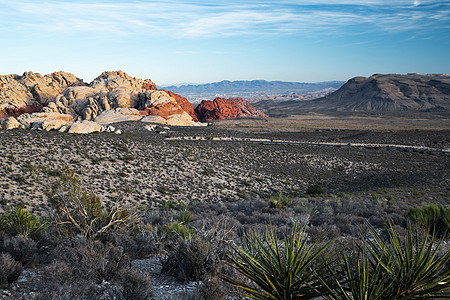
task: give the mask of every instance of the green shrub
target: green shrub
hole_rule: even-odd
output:
[[[193,221],[193,217],[190,211],[186,210],[184,210],[180,212],[178,218],[180,223],[184,224],[188,224],[192,222]]]
[[[279,192],[279,193],[274,196],[270,197],[269,202],[271,207],[276,208],[284,207],[288,205],[290,198],[290,197]]]
[[[450,206],[440,206],[431,204],[429,205],[425,205],[420,208],[409,208],[407,215],[413,220],[419,222],[428,229],[430,234],[434,232],[439,236],[444,236],[450,234]]]
[[[0,230],[9,232],[14,235],[21,235],[25,237],[29,237],[37,235],[44,231],[48,226],[47,222],[42,222],[38,217],[24,209],[23,207],[17,206],[16,208],[9,211],[10,212],[5,213],[0,216]]]
[[[176,236],[180,237],[185,240],[187,240],[191,239],[194,235],[194,229],[185,226],[181,223],[176,221],[175,222],[169,223],[163,226],[162,227],[162,231],[166,233],[168,237],[168,238],[172,238]]]
[[[229,265],[235,269],[253,283],[251,284],[226,276],[221,276],[227,281],[231,283],[240,290],[239,294],[255,299],[310,299],[321,296],[325,291],[322,278],[327,278],[329,260],[331,256],[325,255],[319,258],[329,246],[331,242],[321,245],[316,242],[308,245],[308,238],[305,229],[294,225],[291,230],[286,230],[284,241],[279,240],[273,228],[267,228],[265,234],[259,234],[251,232],[245,236],[242,247],[237,248],[228,258]]]

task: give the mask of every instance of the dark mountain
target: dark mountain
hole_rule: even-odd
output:
[[[274,112],[278,114],[282,112],[292,114],[308,111],[423,111],[446,111],[450,110],[450,76],[439,74],[424,75],[418,74],[409,74],[405,75],[395,74],[375,74],[368,78],[362,77],[356,77],[351,79],[338,90],[322,98],[309,101],[288,101],[279,103],[265,102],[260,102],[254,105],[270,114]]]
[[[232,81],[224,80],[224,81],[212,83],[193,85],[169,86],[164,88],[183,95],[192,101],[203,99],[212,99],[218,97],[240,97],[250,99],[254,99],[263,96],[267,96],[282,95],[290,93],[306,93],[317,92],[329,89],[334,90],[342,86],[344,82],[338,81],[334,81],[314,83],[286,82],[280,81],[267,81],[263,80],[241,81]]]

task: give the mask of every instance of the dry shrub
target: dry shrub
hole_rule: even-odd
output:
[[[138,271],[138,270],[130,268],[126,268],[121,270],[120,270],[114,280],[117,283],[122,286],[122,294],[125,299],[136,300],[143,300],[148,299],[153,296],[153,291],[150,278],[147,274]]]
[[[27,265],[33,262],[36,256],[37,250],[37,246],[36,242],[29,238],[19,235],[11,237],[6,235],[2,235],[3,242],[0,244],[0,248],[1,252],[8,253],[16,260],[20,262],[25,265]]]
[[[113,246],[111,243],[106,245],[98,241],[85,240],[83,237],[75,240],[71,241],[71,245],[66,245],[62,244],[56,247],[52,254],[56,259],[65,263],[71,268],[73,278],[81,278],[89,281],[93,281],[100,283],[104,280],[108,281],[112,279],[118,271],[129,265],[129,258],[124,252],[123,248],[119,246]]]
[[[194,280],[201,280],[218,274],[220,267],[220,263],[210,244],[198,238],[194,238],[188,241],[180,239],[178,247],[173,253],[169,255],[163,263],[162,271],[185,281]]]
[[[0,255],[0,289],[1,287],[5,287],[7,286],[18,279],[22,271],[22,267],[21,263],[13,259],[11,255],[4,253]]]

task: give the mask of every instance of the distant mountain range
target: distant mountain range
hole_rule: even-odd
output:
[[[213,99],[217,97],[239,97],[251,100],[255,99],[260,100],[264,97],[276,96],[280,96],[293,93],[300,94],[322,93],[324,91],[328,93],[337,89],[342,86],[345,82],[339,81],[332,81],[313,83],[290,82],[278,81],[255,80],[247,81],[232,81],[224,80],[219,82],[195,85],[167,86],[163,87],[166,89],[182,95],[187,98],[192,102],[197,102],[204,99]]]
[[[366,111],[450,111],[450,76],[443,74],[433,74],[425,75],[413,73],[408,75],[394,74],[376,74],[369,77],[356,77],[351,79],[340,88],[334,92],[321,98],[309,101],[292,101],[276,102],[271,100],[261,101],[253,105],[270,115],[280,115],[301,113],[311,111],[341,111],[345,112]]]

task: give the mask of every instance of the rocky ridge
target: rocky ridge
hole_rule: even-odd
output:
[[[104,72],[88,84],[69,73],[59,72],[44,76],[27,71],[23,76],[9,75],[0,77],[0,118],[7,118],[3,122],[3,127],[8,129],[17,128],[66,131],[78,133],[107,130],[103,125],[125,121],[140,121],[158,123],[167,125],[186,126],[201,126],[206,124],[200,123],[199,119],[203,121],[225,118],[234,118],[242,116],[264,116],[244,99],[223,99],[215,101],[213,106],[205,109],[194,110],[193,106],[186,98],[167,90],[158,90],[153,82],[149,79],[144,80],[132,77],[121,71]]]

